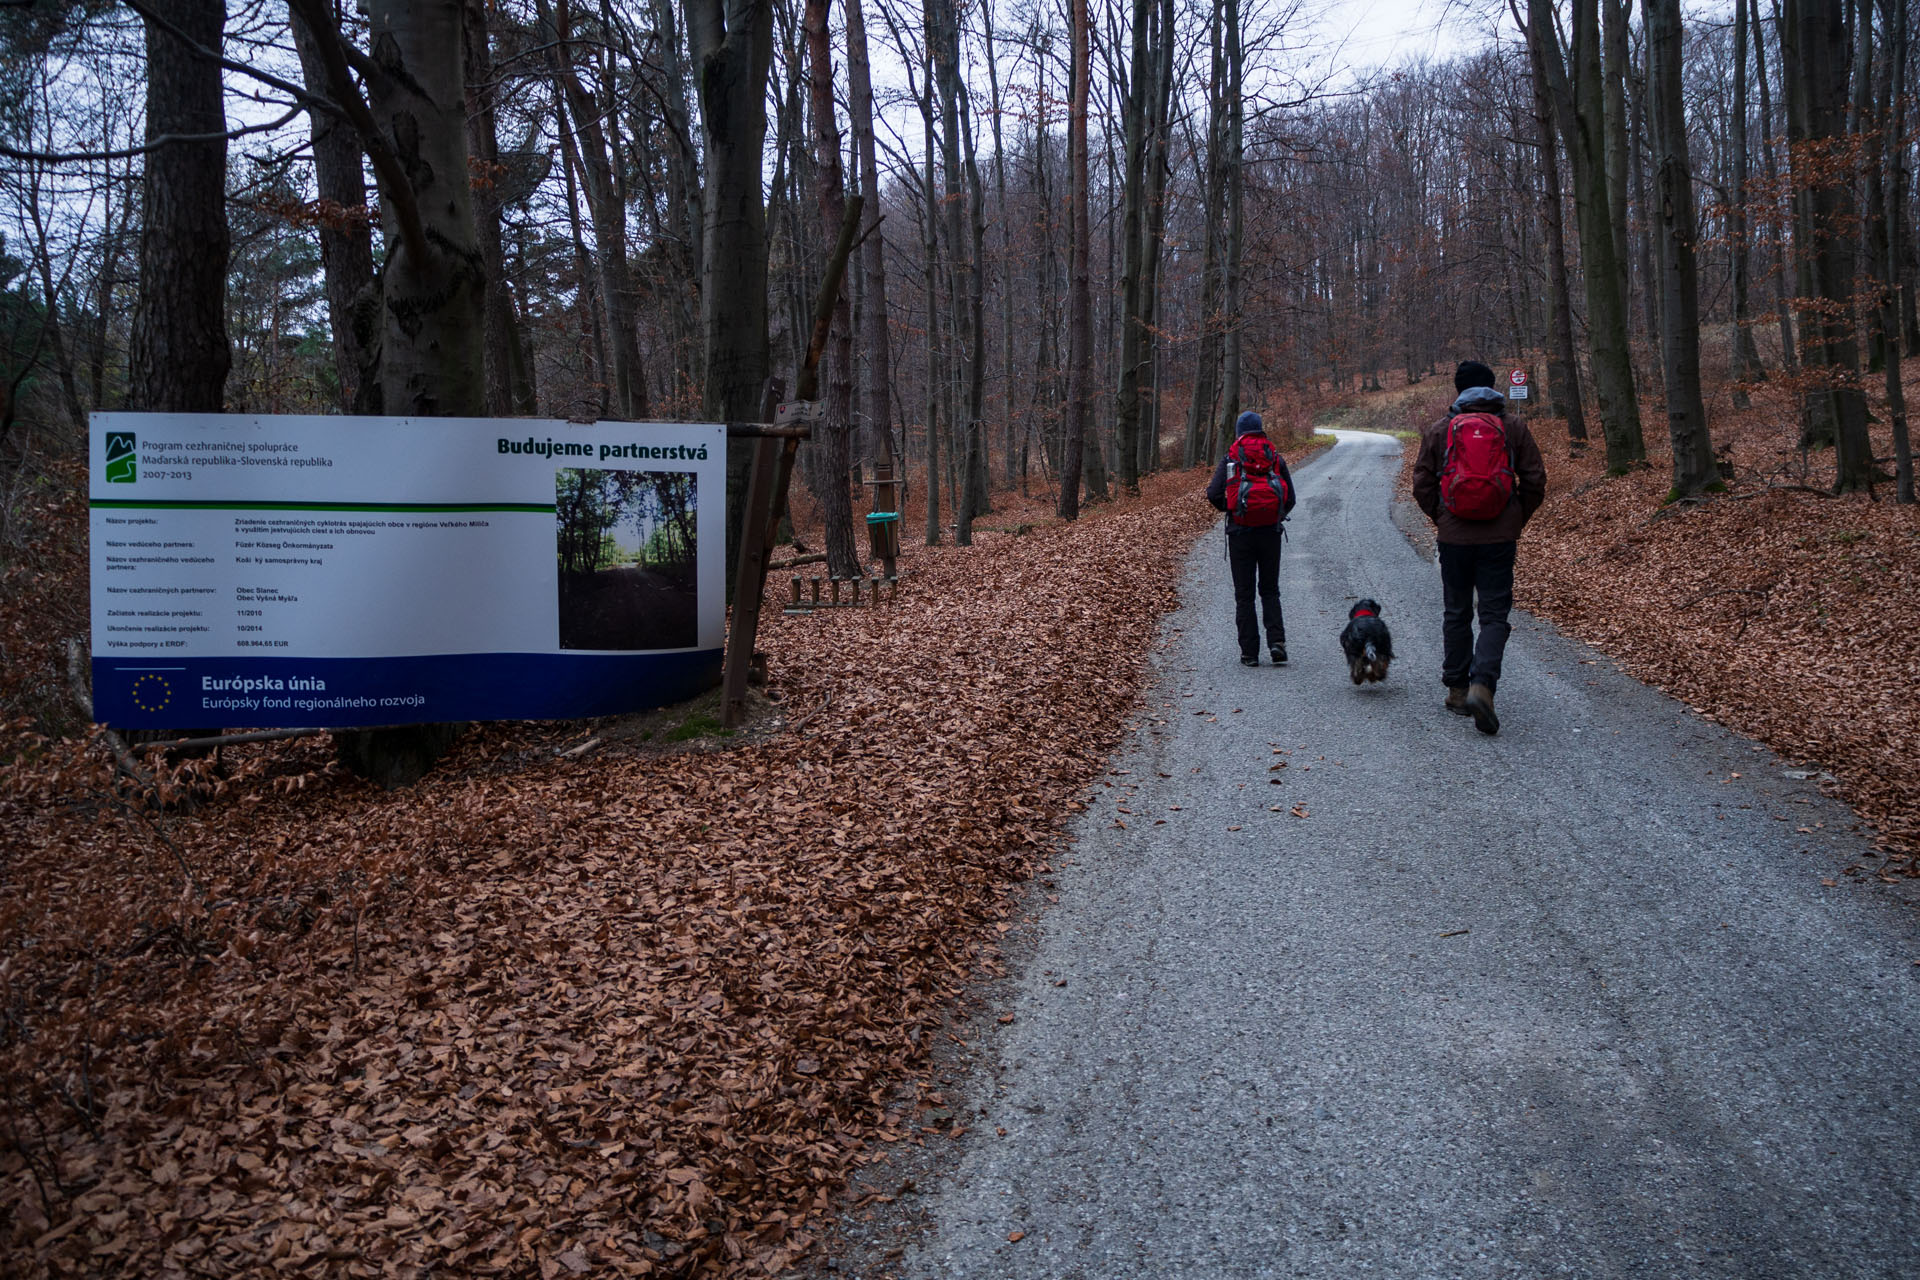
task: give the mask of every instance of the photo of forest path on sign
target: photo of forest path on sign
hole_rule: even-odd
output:
[[[565,467],[556,472],[556,520],[559,644],[565,650],[640,650],[690,648],[697,640],[696,482],[692,473],[620,471]]]

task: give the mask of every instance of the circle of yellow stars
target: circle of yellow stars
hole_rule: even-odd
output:
[[[162,676],[150,673],[138,677],[133,683],[131,693],[132,702],[141,711],[151,713],[162,711],[171,703],[171,684]]]

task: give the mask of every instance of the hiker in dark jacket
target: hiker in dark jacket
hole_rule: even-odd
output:
[[[1495,387],[1491,368],[1475,360],[1460,363],[1454,379],[1458,395],[1443,417],[1424,428],[1413,474],[1413,498],[1436,525],[1444,604],[1442,681],[1449,690],[1444,705],[1451,712],[1471,716],[1482,733],[1497,734],[1499,722],[1493,706],[1509,624],[1517,543],[1523,527],[1545,498],[1546,474],[1542,454],[1525,423]],[[1502,422],[1512,495],[1489,518],[1475,518],[1458,513],[1449,499],[1449,432],[1457,417],[1488,413]],[[1461,462],[1454,462],[1455,480],[1465,478]],[[1477,599],[1478,638],[1472,631]]]
[[[1260,414],[1247,410],[1236,421],[1236,440],[1218,465],[1207,492],[1208,501],[1219,511],[1228,512],[1227,547],[1234,585],[1238,639],[1243,666],[1258,666],[1259,631],[1255,613],[1256,582],[1271,660],[1275,666],[1287,663],[1284,623],[1277,582],[1284,519],[1294,504],[1294,488],[1288,467],[1266,435]]]

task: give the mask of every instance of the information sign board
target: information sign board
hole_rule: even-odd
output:
[[[565,718],[617,713],[680,700],[717,682],[723,642],[725,427],[715,424],[602,423],[580,427],[562,421],[99,413],[90,430],[90,545],[93,689],[96,719],[118,727],[343,727],[476,719]]]
[[[1508,398],[1514,400],[1523,400],[1529,398],[1528,374],[1526,370],[1516,368],[1511,371]]]

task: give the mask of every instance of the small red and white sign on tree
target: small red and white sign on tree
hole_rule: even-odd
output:
[[[1529,398],[1528,376],[1527,370],[1516,368],[1510,372],[1510,388],[1508,394],[1509,399],[1520,400]]]

